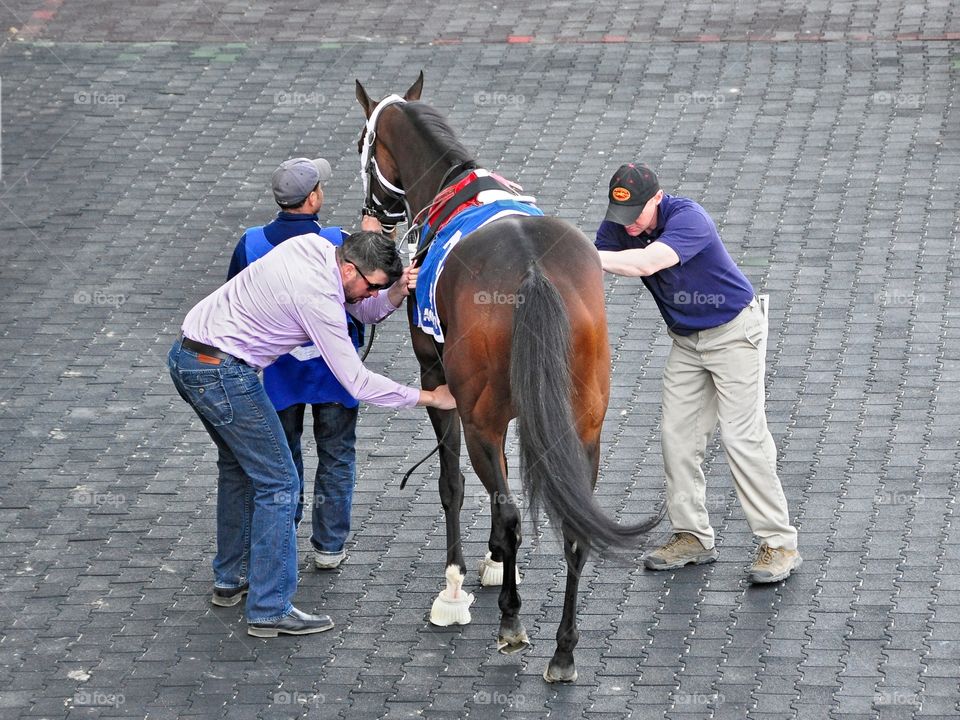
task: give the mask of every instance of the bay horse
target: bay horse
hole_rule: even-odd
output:
[[[561,220],[545,217],[502,217],[463,237],[448,256],[436,286],[436,307],[445,341],[441,344],[414,324],[413,293],[408,304],[412,341],[425,390],[447,383],[458,404],[456,411],[427,410],[440,445],[439,495],[445,515],[447,542],[446,564],[466,573],[459,527],[465,480],[460,468],[460,423],[473,467],[491,498],[490,559],[502,565],[498,649],[508,653],[525,649],[529,640],[521,622],[516,563],[521,536],[521,517],[508,485],[505,440],[509,422],[516,417],[520,449],[522,487],[535,522],[541,505],[562,535],[567,571],[563,612],[556,638],[557,648],[543,675],[548,682],[574,682],[577,676],[573,653],[579,638],[576,609],[579,578],[590,548],[634,547],[660,517],[634,526],[622,526],[606,516],[592,497],[599,470],[601,429],[609,398],[610,364],[602,270],[597,250],[581,231]],[[355,93],[367,119],[360,140],[366,200],[364,211],[394,224],[405,216],[410,228],[433,207],[440,190],[478,166],[440,114],[421,100],[423,72],[404,95],[373,101],[358,79]],[[489,298],[515,299],[498,303]]]

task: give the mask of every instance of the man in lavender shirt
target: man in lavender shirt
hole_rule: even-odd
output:
[[[394,311],[416,284],[416,269],[404,269],[393,241],[375,232],[359,232],[347,237],[338,248],[313,233],[289,239],[202,300],[188,313],[167,358],[171,376],[180,395],[194,409],[218,448],[217,552],[213,561],[214,583],[212,602],[223,607],[237,604],[245,593],[248,634],[259,637],[323,632],[334,626],[329,616],[304,613],[291,604],[297,585],[297,555],[294,519],[299,496],[299,476],[278,417],[256,373],[306,341],[312,341],[339,383],[358,400],[387,407],[427,406],[450,410],[456,405],[446,385],[429,392],[401,385],[363,367],[348,334],[344,310],[365,324],[377,323]]]

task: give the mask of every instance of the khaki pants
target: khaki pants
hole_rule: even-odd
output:
[[[705,479],[701,468],[707,445],[719,422],[722,442],[732,474],[737,495],[753,533],[772,547],[797,548],[797,531],[789,522],[787,505],[776,469],[776,446],[766,424],[764,379],[767,330],[766,302],[762,304],[756,298],[736,318],[720,326],[685,336],[669,333],[674,342],[664,370],[662,447],[667,487],[667,510],[674,532],[690,532],[708,549],[716,542],[707,512]]]

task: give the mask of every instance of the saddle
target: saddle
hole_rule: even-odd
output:
[[[425,231],[420,240],[414,262],[420,261],[429,249],[438,232],[458,214],[468,208],[478,206],[496,200],[511,200],[530,203],[536,202],[534,198],[520,195],[520,186],[500,176],[481,169],[473,169],[440,192],[431,203],[425,223]],[[486,193],[483,198],[480,193]]]

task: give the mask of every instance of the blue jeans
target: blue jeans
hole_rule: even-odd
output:
[[[173,382],[180,395],[195,411],[218,448],[217,551],[213,563],[214,582],[217,587],[236,588],[249,581],[246,614],[247,622],[266,622],[278,619],[290,612],[297,585],[297,553],[294,521],[300,481],[279,420],[254,369],[236,359],[226,359],[217,364],[202,363],[194,351],[183,347],[177,339],[168,354],[168,365]]]
[[[355,459],[357,407],[348,408],[338,403],[312,404],[314,435],[317,449],[318,465],[315,478],[312,507],[312,527],[311,544],[317,551],[334,553],[342,550],[349,533],[353,491],[355,482]],[[297,507],[296,520],[298,525],[303,515],[304,475],[301,442],[305,409],[305,404],[296,404],[278,412],[300,479],[300,502]]]

